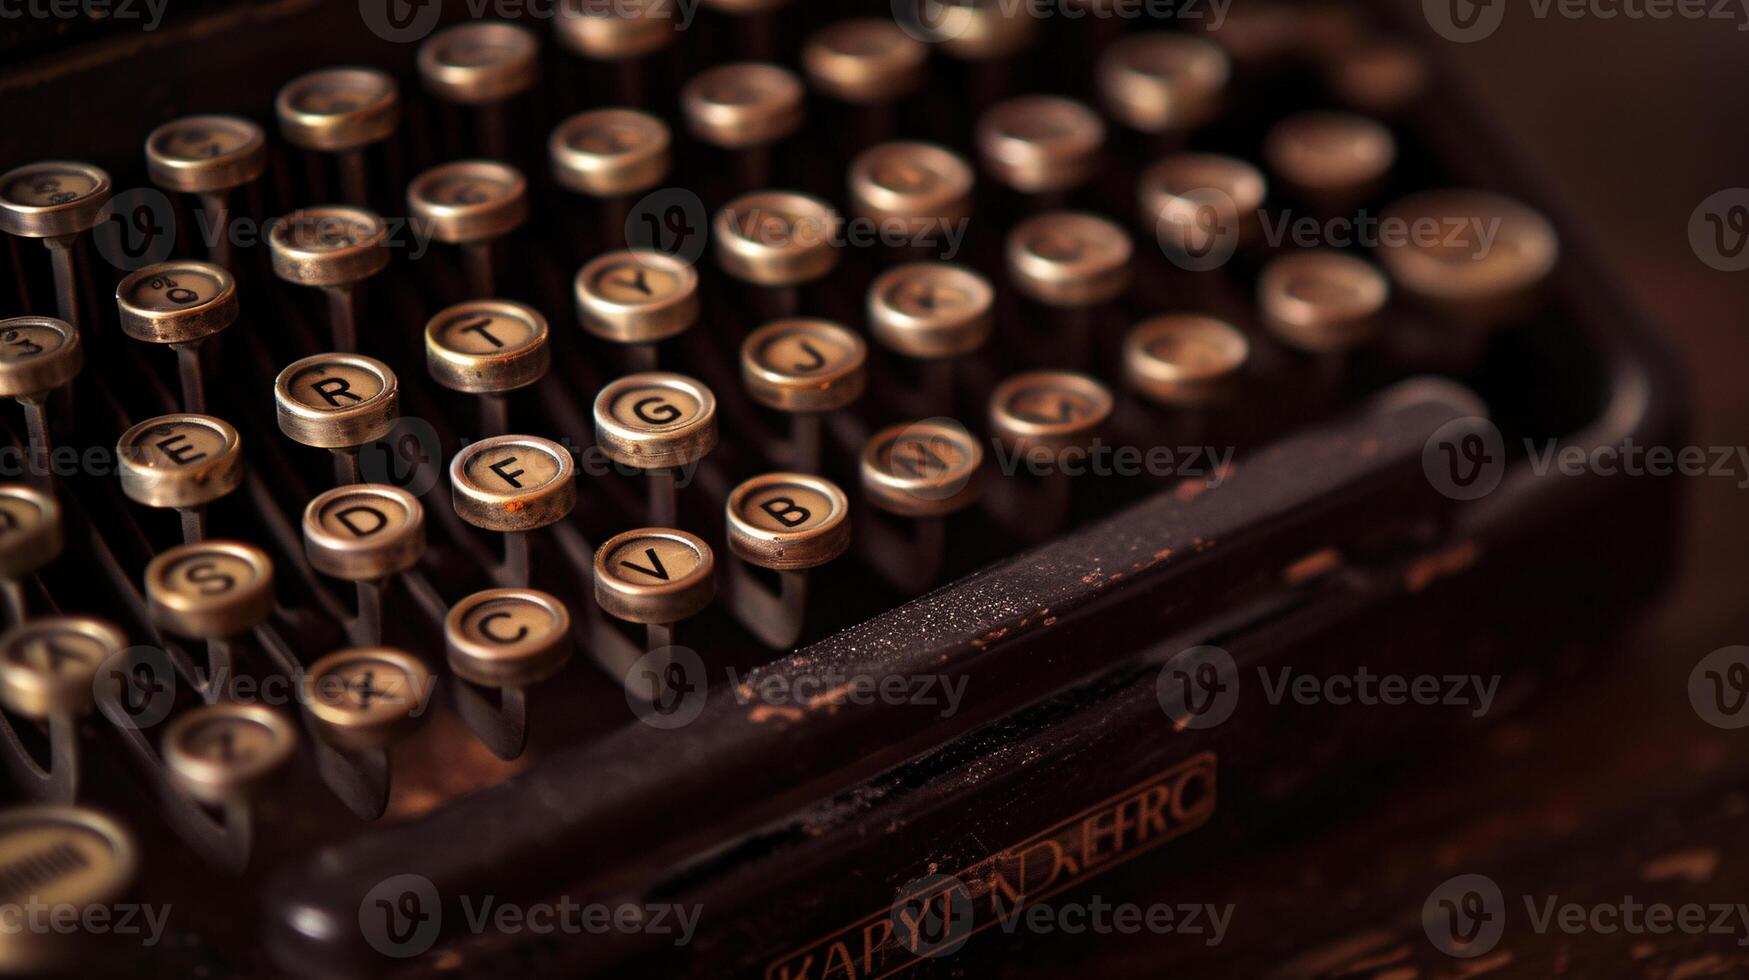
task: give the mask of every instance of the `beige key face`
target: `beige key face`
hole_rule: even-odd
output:
[[[875,459],[878,466],[901,481],[920,487],[951,485],[967,478],[978,462],[973,452],[961,439],[931,430],[901,433],[876,450]]]
[[[459,632],[466,640],[490,647],[541,646],[552,640],[557,632],[564,629],[567,625],[544,604],[520,597],[506,596],[484,601],[472,607],[460,620]]]
[[[536,491],[553,484],[564,471],[561,461],[531,445],[507,443],[482,450],[468,457],[463,467],[463,475],[475,486],[489,493],[508,495]]]
[[[31,323],[23,325],[7,327],[0,331],[0,362],[13,362],[53,354],[67,343],[67,336],[59,330],[42,323]]]
[[[596,294],[606,301],[623,306],[636,306],[659,303],[680,293],[683,287],[682,278],[664,267],[627,260],[606,265],[597,272],[591,282],[591,287]]]
[[[1021,385],[1011,394],[1003,409],[1013,417],[1036,425],[1069,431],[1078,429],[1102,416],[1102,407],[1084,392],[1048,382]]]
[[[256,140],[256,132],[218,120],[204,120],[169,126],[160,131],[153,141],[153,149],[159,156],[180,161],[198,161],[226,156],[251,146]]]
[[[470,207],[489,204],[509,198],[515,190],[511,185],[476,174],[446,176],[421,186],[428,203],[456,207]]]
[[[358,725],[367,726],[395,721],[411,714],[418,706],[418,687],[399,663],[364,654],[350,659],[315,679],[314,696],[326,706]]]
[[[169,594],[188,597],[210,603],[229,595],[248,591],[262,580],[256,565],[228,551],[195,549],[164,568],[159,581]]]
[[[819,216],[798,214],[768,206],[755,206],[736,214],[733,227],[738,236],[754,245],[773,250],[793,250],[814,247],[826,242],[828,237],[828,222]]]
[[[660,432],[686,427],[702,417],[702,404],[692,394],[677,387],[665,386],[634,386],[620,394],[609,407],[609,415],[624,427],[652,432]]]
[[[329,501],[315,514],[316,523],[323,531],[345,541],[362,541],[389,538],[394,536],[414,521],[415,515],[393,497],[377,493],[340,494]]]
[[[346,250],[371,242],[382,234],[383,227],[333,214],[314,214],[300,213],[286,219],[279,227],[288,245],[297,250],[320,253]]]
[[[761,530],[780,533],[802,533],[826,526],[838,512],[834,500],[814,487],[796,483],[776,483],[761,488],[747,496],[739,516],[743,521]]]
[[[1283,287],[1286,294],[1332,316],[1366,315],[1376,311],[1382,298],[1377,277],[1365,267],[1321,263],[1311,267],[1297,266]]]
[[[928,275],[916,275],[896,281],[885,293],[885,301],[892,309],[909,317],[920,320],[947,318],[970,311],[973,306],[973,298],[970,293],[939,277]]]
[[[1066,267],[1097,263],[1116,258],[1120,253],[1108,236],[1091,233],[1086,229],[1055,228],[1029,238],[1026,243],[1027,250],[1042,259]]]
[[[68,204],[89,196],[101,188],[100,183],[89,173],[50,164],[25,169],[0,189],[0,194],[10,203],[30,207],[42,207]]]
[[[926,195],[940,190],[946,183],[946,176],[926,163],[913,157],[905,158],[894,155],[880,161],[872,170],[871,175],[874,181],[882,187],[897,194],[914,195]]]
[[[229,714],[202,719],[180,731],[179,749],[186,755],[214,766],[235,771],[245,770],[258,761],[272,757],[283,751],[284,743],[281,732],[250,718]]]
[[[110,646],[96,637],[81,632],[51,628],[35,629],[7,645],[0,653],[8,664],[44,679],[44,687],[78,683],[81,678],[93,678],[100,665],[113,651]]]
[[[0,495],[0,547],[4,546],[10,539],[24,535],[42,525],[46,516],[42,508],[32,501],[9,493]]]
[[[141,430],[130,444],[123,447],[123,452],[130,464],[170,472],[198,464],[229,451],[231,445],[227,435],[214,427],[190,421],[179,420]]]
[[[458,32],[458,36],[440,38],[435,50],[435,57],[440,64],[461,68],[489,68],[514,63],[524,55],[525,49],[477,35],[471,32]]]
[[[542,336],[542,332],[527,320],[476,308],[457,315],[439,325],[436,331],[437,342],[445,348],[459,353],[477,355],[509,354],[525,348]]]
[[[595,122],[575,128],[566,135],[566,145],[577,151],[607,158],[628,156],[656,142],[658,135],[653,126],[639,124],[623,119]]]
[[[358,74],[347,72],[326,73],[304,79],[290,99],[291,106],[300,112],[315,115],[336,116],[358,111],[380,104],[391,96],[391,89],[380,84],[375,84]]]
[[[858,359],[858,351],[829,332],[798,327],[778,332],[757,348],[755,355],[758,363],[765,369],[783,375],[800,378],[835,373]]]
[[[288,380],[286,387],[291,398],[298,404],[316,412],[339,412],[352,410],[385,395],[385,382],[379,375],[358,365],[342,362],[315,363],[293,374]]]
[[[40,903],[48,907],[77,906],[103,900],[123,886],[129,861],[117,852],[116,844],[109,836],[79,822],[43,817],[15,822],[0,830],[0,902],[20,909],[28,902]]]
[[[663,537],[633,537],[621,543],[608,554],[605,563],[608,573],[636,586],[657,587],[686,579],[703,565],[703,557],[696,551],[682,542]]]
[[[1144,346],[1148,354],[1162,363],[1172,365],[1186,376],[1197,377],[1217,376],[1237,368],[1245,359],[1247,353],[1242,336],[1232,331],[1196,328],[1157,332]]]
[[[191,267],[181,267],[134,281],[124,299],[132,305],[154,312],[172,312],[212,300],[222,292],[223,284],[212,273]]]

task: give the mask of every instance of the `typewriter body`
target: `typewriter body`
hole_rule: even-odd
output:
[[[1422,745],[1477,729],[1587,666],[1664,578],[1676,505],[1670,482],[1535,473],[1524,447],[1670,444],[1684,426],[1671,366],[1590,256],[1441,71],[1424,22],[1387,5],[1238,3],[1221,19],[1106,16],[1102,4],[929,4],[914,18],[888,3],[600,3],[477,13],[462,4],[291,1],[175,7],[157,25],[17,21],[1,73],[8,267],[0,292],[11,359],[9,536],[6,740],[15,803],[4,823],[7,903],[36,896],[168,910],[163,937],[7,935],[5,967],[150,976],[827,976],[946,975],[1004,961],[998,910],[1213,866],[1289,821],[1339,819]],[[1265,699],[1259,669],[1488,676],[1500,681],[1491,711],[1446,704],[1394,712]],[[533,928],[535,910],[576,909],[571,927]]]

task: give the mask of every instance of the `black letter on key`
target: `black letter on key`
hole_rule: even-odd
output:
[[[512,456],[495,463],[489,464],[489,468],[502,478],[509,485],[516,488],[522,488],[522,484],[517,481],[516,477],[523,475],[525,471],[519,469],[512,472],[505,472],[505,468],[509,467],[517,461],[518,457]]]
[[[181,433],[175,433],[159,441],[155,445],[176,464],[183,465],[206,458],[207,453],[195,451],[192,446],[180,445],[176,444],[187,442],[187,437]]]
[[[812,515],[808,509],[799,506],[789,497],[775,497],[757,505],[774,519],[791,528],[803,525]]]
[[[633,412],[642,420],[653,425],[662,425],[672,422],[681,417],[681,411],[658,396],[649,396],[634,403]],[[651,405],[656,405],[654,409],[645,409]]]
[[[345,398],[355,402],[364,401],[361,397],[350,392],[350,383],[345,379],[338,377],[322,379],[312,384],[312,388],[327,401],[330,407],[340,407],[339,398]]]
[[[373,507],[366,505],[355,505],[335,513],[335,518],[357,537],[361,538],[375,533],[380,530],[389,522],[385,514]],[[350,515],[363,513],[375,518],[376,523],[368,528],[362,528],[352,520]]]

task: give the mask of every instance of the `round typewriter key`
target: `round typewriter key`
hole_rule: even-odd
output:
[[[733,610],[746,627],[774,650],[793,646],[802,633],[806,607],[806,571],[836,559],[846,551],[851,540],[847,497],[834,483],[819,477],[800,473],[769,473],[746,481],[730,492],[726,506],[728,545],[736,560],[729,564],[728,590]],[[745,569],[743,563],[777,571],[780,585],[776,594]]]
[[[482,395],[486,428],[500,435],[507,426],[507,407],[502,394],[533,384],[546,374],[549,366],[548,329],[545,317],[531,307],[510,301],[478,300],[449,307],[432,318],[426,326],[425,345],[429,372],[438,383],[453,390]]]
[[[453,504],[457,514],[470,524],[490,531],[519,532],[545,527],[563,519],[574,507],[576,496],[574,465],[570,453],[557,443],[538,437],[514,435],[494,437],[467,445],[452,460],[450,470]]]
[[[645,56],[670,45],[676,37],[676,0],[564,0],[555,23],[560,43],[569,50],[588,58],[610,61],[622,61]]]
[[[421,44],[418,54],[418,67],[426,89],[441,100],[468,105],[480,105],[502,101],[525,91],[533,85],[538,74],[538,40],[528,29],[507,22],[476,22],[455,25],[438,31]]]
[[[217,805],[247,800],[264,787],[295,754],[297,742],[296,728],[280,714],[260,705],[213,704],[196,707],[172,721],[164,733],[162,753],[166,769],[179,787],[200,802]]]
[[[570,615],[562,601],[539,590],[502,588],[476,592],[450,608],[444,624],[448,661],[454,673],[472,683],[491,688],[523,688],[553,676],[567,664],[573,652]]]
[[[813,472],[820,468],[821,442],[821,414],[843,408],[861,396],[865,383],[866,344],[859,336],[836,324],[821,320],[793,319],[770,323],[749,334],[741,348],[741,375],[751,397],[763,406],[792,414],[792,455],[797,469]]]
[[[665,625],[679,622],[704,610],[715,596],[714,557],[710,547],[697,537],[684,531],[653,527],[628,531],[614,536],[598,548],[594,562],[595,593],[599,606],[610,615],[629,622],[651,625]]]
[[[55,616],[38,618],[16,625],[0,636],[0,698],[12,711],[34,719],[70,718],[88,712],[93,703],[93,681],[101,664],[127,645],[126,635],[108,622],[88,617]]]
[[[720,264],[731,276],[756,285],[788,287],[821,278],[835,268],[839,259],[838,238],[840,218],[830,205],[820,199],[796,193],[769,191],[745,195],[730,202],[717,214],[714,223],[715,250]]]
[[[145,506],[183,510],[185,538],[193,542],[204,535],[199,509],[233,491],[242,482],[245,465],[237,430],[219,418],[194,414],[175,414],[145,420],[127,429],[117,441],[117,461],[122,487],[127,496]]]
[[[178,118],[151,131],[145,142],[148,174],[153,183],[176,192],[198,194],[208,225],[219,232],[209,240],[209,260],[226,268],[231,264],[231,240],[229,226],[229,197],[234,189],[258,180],[265,168],[267,157],[266,135],[259,125],[241,117],[222,115],[198,115]]]
[[[982,276],[965,267],[939,262],[920,262],[898,266],[881,273],[870,286],[867,303],[871,334],[882,344],[897,353],[916,358],[946,358],[968,353],[982,347],[992,331],[993,288]]]
[[[1002,0],[968,0],[945,3],[940,0],[915,0],[894,4],[895,15],[906,29],[917,31],[932,41],[940,44],[952,56],[969,61],[992,61],[1016,54],[1031,44],[1037,33],[1038,25],[1032,4],[1006,2]]]
[[[528,209],[526,180],[514,167],[492,161],[472,160],[440,165],[422,173],[410,184],[407,196],[410,215],[440,241],[464,246],[472,289],[489,295],[495,291],[491,244],[526,221]]]
[[[964,222],[971,212],[974,177],[971,166],[954,153],[938,146],[922,143],[894,142],[879,144],[861,153],[851,164],[849,178],[853,211],[858,215],[883,224],[903,223],[906,236],[912,240],[946,231],[950,223]]]
[[[153,623],[182,637],[223,638],[244,634],[270,617],[275,603],[273,566],[267,554],[256,546],[240,542],[214,540],[181,545],[159,554],[147,566],[144,583]]]
[[[382,271],[389,263],[386,223],[373,212],[361,208],[328,206],[295,211],[273,223],[269,232],[269,247],[275,275],[290,283],[323,288],[330,302],[330,326],[336,346],[346,352],[356,348],[355,288],[358,283]]]
[[[238,312],[237,290],[233,278],[222,266],[206,262],[178,261],[155,264],[128,275],[117,287],[116,296],[122,330],[134,339],[169,345],[177,352],[185,410],[198,412],[205,410],[204,380],[200,360],[201,342],[234,323]]]
[[[1249,343],[1243,333],[1226,321],[1206,316],[1181,314],[1154,317],[1135,325],[1124,341],[1124,374],[1129,385],[1146,398],[1165,405],[1179,407],[1200,407],[1223,401],[1233,394],[1240,374],[1249,359]]]
[[[1203,125],[1216,115],[1232,70],[1229,59],[1220,47],[1204,39],[1187,34],[1149,32],[1128,36],[1109,45],[1099,59],[1097,74],[1102,101],[1114,117],[1132,128],[1148,133],[1183,132]]]
[[[655,343],[689,329],[699,316],[698,275],[692,264],[655,250],[626,250],[603,254],[585,264],[574,279],[574,292],[580,325],[590,333],[605,340],[634,345],[641,352],[635,359],[645,368],[655,367]]]
[[[977,122],[976,139],[983,165],[997,180],[1024,193],[1064,190],[1079,185],[1092,174],[1105,136],[1104,124],[1094,112],[1080,102],[1056,96],[1033,95],[1009,99],[985,111]]]
[[[1389,286],[1383,274],[1365,261],[1333,251],[1317,250],[1287,254],[1269,262],[1259,275],[1258,302],[1262,321],[1283,342],[1307,352],[1343,351],[1366,342],[1376,333],[1379,315],[1389,295]]]
[[[672,524],[676,513],[674,469],[699,461],[717,445],[716,400],[710,389],[692,378],[672,373],[647,372],[623,377],[601,389],[595,400],[593,410],[596,443],[613,461],[646,471],[652,520]]]
[[[383,647],[341,649],[320,659],[304,674],[305,706],[319,734],[329,742],[348,749],[371,750],[384,749],[408,733],[421,718],[434,678],[421,661],[399,650]]]
[[[726,513],[729,547],[735,556],[756,566],[780,570],[799,570],[817,567],[838,558],[849,546],[850,536],[847,498],[835,484],[821,477],[799,473],[770,473],[750,479],[736,487],[727,498]]]
[[[1363,116],[1335,112],[1305,112],[1280,121],[1267,133],[1263,153],[1272,171],[1286,183],[1315,204],[1339,211],[1357,203],[1380,185],[1396,159],[1396,142],[1388,129]]]
[[[358,446],[387,436],[398,416],[398,379],[385,363],[357,354],[327,353],[303,358],[285,367],[275,379],[274,390],[279,428],[291,439],[307,446],[355,452]]]
[[[21,237],[42,239],[50,254],[56,288],[57,311],[63,321],[78,327],[78,292],[73,246],[79,234],[95,226],[111,196],[111,180],[105,171],[87,164],[65,161],[50,161],[22,166],[0,175],[0,231]]]
[[[1229,13],[1217,26],[1211,25],[1208,30],[1210,37],[1243,69],[1257,71],[1273,70],[1286,60],[1303,42],[1305,27],[1303,20],[1305,5],[1263,0],[1263,2],[1240,5]]]
[[[1463,318],[1487,324],[1519,314],[1554,267],[1560,251],[1556,231],[1544,217],[1519,202],[1492,192],[1472,190],[1443,190],[1417,194],[1388,207],[1381,217],[1386,226],[1407,229],[1404,234],[1382,241],[1379,258],[1394,280],[1408,292]]]
[[[148,136],[145,143],[148,174],[153,183],[177,192],[198,194],[229,191],[258,179],[265,170],[267,155],[266,137],[261,127],[242,117],[223,115],[196,115],[178,118],[155,129]]]
[[[1261,171],[1243,160],[1218,154],[1182,153],[1165,158],[1144,171],[1139,181],[1139,202],[1142,219],[1175,264],[1196,272],[1220,266],[1240,244],[1254,238],[1261,227],[1259,212],[1267,192],[1267,183]]]
[[[0,229],[15,236],[45,239],[56,239],[76,235],[93,227],[98,221],[102,207],[110,198],[112,186],[108,173],[89,164],[66,161],[47,161],[19,167],[0,175]]]
[[[1121,294],[1129,283],[1132,248],[1129,238],[1118,226],[1097,215],[1071,212],[1051,212],[1026,220],[1012,230],[1005,245],[1010,274],[1018,290],[1041,303],[1062,307],[1083,307],[1105,302]]]
[[[397,84],[389,74],[374,69],[348,67],[320,69],[294,79],[281,88],[274,104],[282,135],[287,141],[305,150],[338,153],[346,199],[354,205],[365,205],[369,193],[362,149],[392,135],[399,122],[400,104]]]
[[[423,507],[418,498],[397,487],[374,484],[357,484],[328,490],[311,500],[303,514],[304,549],[312,568],[324,574],[352,581],[381,580],[416,566],[424,552],[426,543]]]
[[[805,73],[816,89],[835,98],[851,103],[874,104],[891,102],[910,94],[923,80],[927,48],[889,19],[858,18],[836,22],[814,32],[804,43],[802,57]]]
[[[32,902],[53,914],[42,922],[84,922],[88,913],[97,913],[107,923],[118,912],[109,906],[123,897],[133,885],[139,863],[132,835],[119,822],[95,811],[69,805],[45,804],[0,808],[0,902],[20,911]],[[94,937],[80,929],[12,928],[0,934],[0,968],[12,974],[63,970],[89,953]]]
[[[866,346],[860,337],[841,326],[824,320],[794,319],[770,323],[749,334],[741,348],[742,377],[753,399],[766,407],[788,412],[806,413],[825,412],[844,407],[861,395],[865,381]]]
[[[588,111],[569,117],[553,130],[548,146],[553,176],[560,185],[577,192],[602,197],[626,195],[652,189],[661,183],[670,170],[671,135],[667,124],[654,115],[633,109],[610,108]]]
[[[767,159],[764,149],[802,128],[805,107],[803,83],[789,70],[773,64],[747,62],[724,65],[704,71],[687,82],[681,92],[681,104],[689,132],[700,141],[729,150],[741,151],[742,180],[755,185],[766,181]]]
[[[63,531],[59,505],[53,497],[26,486],[14,484],[0,484],[0,579],[14,582],[33,573],[59,555],[63,546]]]
[[[25,316],[0,320],[0,397],[12,397],[20,403],[26,419],[30,455],[27,469],[32,479],[46,486],[50,481],[50,433],[47,416],[47,398],[50,393],[74,378],[84,365],[84,354],[79,331],[66,321],[47,317]]]
[[[980,468],[984,456],[981,445],[965,428],[952,420],[941,419],[896,424],[873,435],[866,444],[861,460],[861,482],[871,504],[893,514],[912,517],[939,517],[958,511],[975,501],[981,491]]]
[[[1014,451],[1024,453],[1037,448],[1055,452],[1065,447],[1086,445],[1109,419],[1113,406],[1112,396],[1103,384],[1086,375],[1063,371],[1032,371],[1011,377],[997,386],[990,399],[989,420],[993,435]]]

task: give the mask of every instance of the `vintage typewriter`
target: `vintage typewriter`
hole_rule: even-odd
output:
[[[511,5],[277,0],[39,15],[6,22],[0,198],[3,422],[0,685],[11,800],[0,825],[0,968],[152,976],[578,975],[853,977],[976,971],[1006,954],[990,909],[1213,867],[1276,828],[1357,805],[1421,744],[1473,730],[1584,666],[1663,578],[1675,506],[1670,482],[1539,473],[1527,448],[1668,443],[1683,419],[1667,360],[1522,168],[1451,88],[1417,4],[1200,4],[591,0]],[[1494,712],[1440,705],[1390,712],[1265,700],[1256,667],[1500,676]]]

